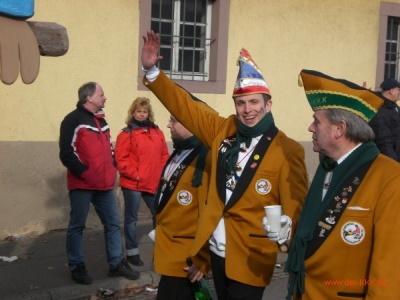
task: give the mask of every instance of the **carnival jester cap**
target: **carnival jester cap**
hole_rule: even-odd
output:
[[[237,65],[239,65],[239,70],[236,82],[234,88],[233,93],[233,97],[261,93],[269,95],[271,97],[270,91],[258,67],[246,49],[242,48],[240,55],[237,61]]]
[[[310,105],[314,111],[324,109],[341,109],[349,111],[357,115],[367,122],[371,120],[383,103],[383,99],[376,93],[344,79],[336,79],[319,72],[311,70],[302,70],[299,77],[299,86],[303,86]],[[300,82],[301,77],[302,82]]]

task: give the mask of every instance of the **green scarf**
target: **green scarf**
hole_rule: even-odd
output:
[[[193,187],[197,187],[201,185],[202,181],[204,168],[205,164],[205,160],[209,149],[203,145],[201,141],[196,137],[192,136],[183,140],[179,140],[173,141],[173,146],[177,154],[180,154],[182,150],[186,150],[194,148],[200,145],[202,145],[202,146],[198,155],[197,162],[196,161],[195,171],[192,180],[192,185]]]
[[[321,165],[322,167],[326,172],[330,172],[331,171],[338,165],[336,161],[332,159],[325,155],[321,161]]]
[[[239,120],[237,125],[238,129],[236,134],[236,138],[237,142],[235,146],[229,149],[222,154],[221,165],[227,173],[233,173],[235,163],[237,162],[240,149],[240,145],[243,141],[245,143],[246,147],[250,146],[252,138],[259,136],[269,129],[274,122],[272,112],[268,112],[254,127],[247,126],[240,121]]]
[[[368,142],[363,144],[356,149],[341,163],[333,170],[333,175],[330,186],[323,201],[321,201],[324,181],[326,172],[323,168],[321,163],[317,169],[314,179],[311,185],[303,207],[297,227],[296,233],[292,242],[285,268],[285,272],[289,272],[288,293],[286,299],[292,299],[292,295],[299,295],[304,293],[305,289],[305,255],[308,244],[312,239],[319,219],[327,207],[331,199],[337,192],[346,179],[365,163],[374,159],[380,153],[374,142]]]

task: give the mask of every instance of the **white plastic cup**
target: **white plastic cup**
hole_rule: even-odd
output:
[[[270,232],[279,232],[281,228],[282,205],[271,205],[269,206],[265,206],[264,208],[267,220],[270,227]]]
[[[148,233],[148,237],[154,242],[155,242],[155,230],[153,229],[152,231]]]

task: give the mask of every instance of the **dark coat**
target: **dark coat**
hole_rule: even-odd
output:
[[[381,153],[390,157],[395,160],[400,162],[400,109],[395,102],[388,99],[384,99],[384,103],[375,116],[369,123],[373,130],[375,134],[375,141]]]

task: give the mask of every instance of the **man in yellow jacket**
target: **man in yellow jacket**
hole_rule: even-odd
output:
[[[276,260],[278,246],[287,250],[291,222],[296,224],[307,189],[307,177],[304,159],[304,149],[300,144],[289,138],[275,126],[271,111],[272,104],[270,91],[257,66],[245,49],[241,50],[239,76],[233,92],[233,97],[236,113],[226,118],[212,114],[194,104],[189,94],[177,85],[154,65],[163,58],[157,55],[159,44],[159,35],[151,31],[144,38],[144,46],[142,52],[142,64],[146,74],[143,82],[159,99],[174,117],[211,149],[211,169],[207,201],[200,217],[196,237],[191,251],[194,265],[202,271],[203,264],[198,255],[200,250],[208,243],[211,251],[211,268],[218,299],[261,299],[266,285],[270,282]],[[284,215],[281,232],[267,234],[275,236],[278,243],[269,240],[262,226],[262,220],[265,214],[263,208],[268,205],[282,205]],[[188,270],[191,280],[198,280],[202,275],[193,267]]]
[[[183,269],[189,256],[197,228],[197,221],[207,197],[208,181],[210,162],[208,154],[209,150],[197,138],[171,115],[168,125],[173,142],[174,150],[163,170],[161,179],[156,196],[156,221],[154,255],[154,269],[161,277],[159,284],[157,296],[157,300],[167,300],[172,299],[181,300],[194,299],[194,286],[187,278],[187,273]],[[207,273],[210,268],[210,257],[208,248],[204,246],[198,255],[204,267],[202,272]]]
[[[374,142],[374,132],[367,122],[372,118],[383,103],[383,99],[375,93],[346,80],[336,79],[316,71],[302,70],[300,74],[308,100],[314,112],[314,122],[307,128],[312,134],[313,150],[320,153],[324,158],[317,170],[304,205],[285,268],[289,275],[289,291],[287,299],[328,299],[359,299],[380,300],[399,299],[400,291],[399,263],[400,243],[396,240],[400,226],[400,167],[397,162],[381,154]]]

